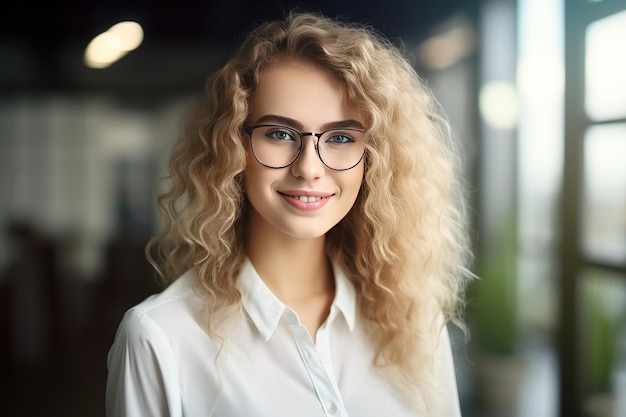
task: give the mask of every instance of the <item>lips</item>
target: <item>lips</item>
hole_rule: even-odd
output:
[[[298,200],[302,202],[309,202],[309,203],[318,201],[322,199],[331,197],[333,194],[317,192],[290,191],[279,191],[280,194],[286,197],[291,198]]]
[[[319,192],[295,190],[290,190],[288,191],[279,191],[279,194],[294,207],[303,210],[311,210],[323,207],[325,204],[334,194]]]

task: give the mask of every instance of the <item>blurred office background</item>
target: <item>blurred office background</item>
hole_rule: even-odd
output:
[[[124,2],[94,0],[32,6],[16,2],[3,6],[0,33],[0,414],[8,416],[103,416],[106,354],[124,310],[159,289],[143,254],[143,245],[160,224],[154,202],[159,189],[156,180],[165,173],[165,161],[185,106],[201,93],[206,76],[225,60],[252,25],[276,16],[293,6],[368,23],[398,42],[440,99],[464,151],[464,167],[469,187],[478,280],[468,290],[467,318],[471,339],[452,329],[462,409],[467,417],[626,417],[626,0],[499,0],[285,1]],[[141,24],[143,39],[111,65],[85,60],[85,49],[92,39],[123,20]]]

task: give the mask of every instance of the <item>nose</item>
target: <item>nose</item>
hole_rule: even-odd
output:
[[[316,148],[317,140],[315,136],[311,135],[303,138],[302,151],[294,163],[290,166],[292,175],[305,180],[313,180],[322,176],[325,171],[325,167],[318,155]]]

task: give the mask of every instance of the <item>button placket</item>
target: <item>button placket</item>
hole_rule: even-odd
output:
[[[316,351],[321,362],[325,369],[327,375],[332,384],[335,391],[339,393],[339,389],[337,384],[337,380],[332,362],[331,356],[330,341],[330,328],[324,328],[319,331],[317,335],[316,344]]]
[[[335,382],[333,379],[332,369],[329,371],[323,360],[317,347],[313,342],[305,328],[300,323],[295,312],[287,310],[285,316],[288,321],[302,361],[310,378],[318,398],[326,415],[334,417],[339,416],[346,415],[343,409],[341,398]],[[328,329],[321,329],[316,336],[322,340],[326,340],[325,344],[327,347],[327,335]],[[291,321],[291,313],[295,320]]]

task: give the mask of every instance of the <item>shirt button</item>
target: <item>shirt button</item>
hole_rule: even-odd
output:
[[[335,414],[337,411],[337,406],[333,403],[334,404],[330,404],[328,408],[328,412],[331,414]]]

